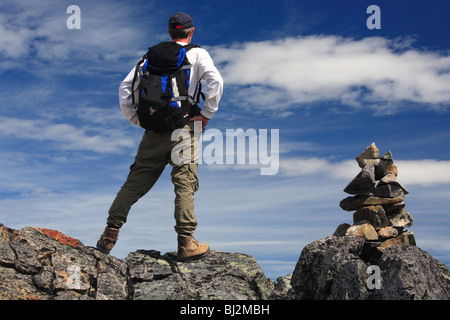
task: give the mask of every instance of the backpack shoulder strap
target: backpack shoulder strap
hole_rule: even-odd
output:
[[[198,45],[194,44],[189,44],[185,46],[184,46],[186,50],[186,52],[193,48],[202,48]]]
[[[192,98],[190,97],[194,103],[199,104],[200,102],[200,97],[202,97],[204,101],[205,99],[205,95],[202,91],[202,86],[200,81],[196,84],[196,88]],[[185,46],[186,51],[187,53],[190,49],[197,48],[201,48],[201,46],[192,43]]]

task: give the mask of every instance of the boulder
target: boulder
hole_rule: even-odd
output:
[[[125,259],[129,266],[132,291],[130,298],[134,300],[246,300],[269,299],[274,289],[274,282],[266,278],[256,261],[251,255],[213,251],[204,258],[187,263],[176,262],[176,255],[172,253],[161,255],[158,251],[139,250],[129,254]]]
[[[383,252],[383,254],[376,264],[381,269],[381,288],[372,292],[370,298],[374,300],[446,300],[450,299],[450,274],[448,268],[442,263],[434,258],[428,253],[415,246],[393,246]]]
[[[402,228],[407,227],[411,227],[413,223],[413,218],[411,214],[409,212],[405,210],[401,210],[400,212],[396,213],[387,214],[388,220],[389,218],[390,223],[393,227]]]
[[[398,235],[398,231],[396,228],[390,226],[382,228],[377,232],[380,239],[386,239],[390,238],[395,237]]]
[[[377,197],[373,196],[355,195],[357,196],[351,196],[344,199],[340,202],[340,207],[344,210],[349,211],[353,211],[367,206],[380,205],[384,206],[387,205],[392,205],[396,203],[402,202],[404,200],[404,196],[392,198]]]
[[[402,202],[399,202],[391,204],[387,204],[383,205],[383,207],[387,215],[393,215],[398,213],[402,211],[406,205],[404,201],[400,201]]]
[[[385,227],[389,225],[389,221],[383,208],[380,204],[376,206],[369,206],[358,209],[353,215],[353,220],[356,225],[362,221],[367,221],[377,230]]]
[[[389,248],[393,246],[402,245],[416,245],[414,234],[412,231],[408,230],[408,231],[403,232],[394,238],[387,239],[387,240],[383,242],[380,246],[380,248]]]
[[[401,195],[405,195],[409,194],[408,190],[399,182],[396,175],[392,173],[388,173],[378,182],[377,187],[377,188],[385,186],[392,186],[396,188],[394,190],[400,189],[402,193]],[[389,196],[392,197],[394,196]]]
[[[374,159],[378,159],[380,155],[379,151],[375,144],[376,143],[373,143],[365,149],[361,154],[356,157],[356,162],[357,160],[358,164],[362,169],[366,164],[368,162],[364,162],[364,160],[370,159],[370,160]]]
[[[385,197],[389,198],[402,197],[405,195],[404,191],[399,186],[390,184],[378,184],[375,188],[372,194],[378,197]]]
[[[450,272],[444,264],[432,258],[430,254],[413,245],[394,245],[379,252],[378,257],[371,255],[372,262],[367,260],[367,252],[374,248],[367,245],[363,238],[351,236],[345,237],[330,236],[316,241],[304,247],[292,276],[292,288],[296,299],[305,300],[317,299],[326,300],[444,300],[450,299]],[[374,269],[379,270],[380,282],[380,288],[369,286]]]
[[[334,287],[334,293],[341,297],[346,295],[355,299],[358,297],[367,298],[367,294],[366,289],[356,286],[345,284],[351,278],[350,284],[354,282],[360,284],[360,280],[355,280],[355,274],[358,278],[360,274],[353,271],[362,268],[363,261],[359,259],[361,253],[364,245],[364,239],[356,236],[340,237],[331,236],[316,241],[304,247],[294,270],[291,281],[292,286],[296,299],[305,300],[325,300],[333,297],[331,294],[331,288]],[[344,284],[347,291],[352,290],[346,294],[341,294],[336,291],[340,284]],[[340,279],[338,284],[335,279]],[[345,270],[347,274],[342,274]]]
[[[378,235],[376,231],[372,225],[368,222],[363,222],[359,224],[355,224],[347,229],[345,236],[357,236],[362,238],[365,240],[378,240]]]
[[[374,189],[375,183],[375,172],[373,164],[366,164],[362,169],[360,173],[348,184],[344,190],[344,192],[351,194],[360,195],[371,195],[374,193],[370,192]]]

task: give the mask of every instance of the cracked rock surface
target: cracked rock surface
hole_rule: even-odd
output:
[[[322,300],[326,299],[351,300],[429,299],[450,300],[450,273],[445,265],[414,245],[395,245],[377,250],[379,242],[368,242],[357,236],[333,236],[318,240],[304,247],[293,273],[278,279],[276,283],[266,277],[255,259],[248,254],[213,251],[205,258],[188,263],[177,263],[173,252],[162,254],[154,250],[139,250],[130,253],[124,260],[100,252],[94,248],[84,246],[79,240],[68,237],[54,230],[26,227],[16,231],[0,224],[0,300],[284,300],[305,299]],[[368,266],[377,265],[381,273],[381,288],[377,289],[368,289]]]
[[[305,300],[450,300],[450,273],[447,267],[428,253],[413,245],[395,245],[384,250],[377,261],[367,260],[368,255],[363,253],[368,249],[367,243],[363,238],[356,236],[345,236],[341,237],[331,236],[313,242],[304,248],[292,276],[292,287],[295,295],[294,299]],[[375,266],[379,268],[381,286],[376,289],[368,287],[372,275],[368,266]]]
[[[8,228],[0,224],[0,300],[20,300],[24,299],[41,300],[152,300],[188,299],[195,300],[242,299],[246,300],[267,299],[271,296],[275,288],[274,282],[266,277],[254,258],[248,255],[237,253],[229,253],[213,251],[205,258],[188,263],[177,263],[173,253],[162,254],[153,250],[140,250],[131,253],[123,260],[100,252],[94,248],[84,246],[80,241],[63,235],[56,231],[38,228],[26,227],[19,231]]]
[[[125,259],[130,267],[130,277],[133,289],[132,296],[134,300],[177,299],[213,300],[238,299],[268,299],[274,287],[274,283],[265,277],[254,257],[244,254],[213,251],[205,258],[187,263],[180,263],[175,261],[176,257],[173,253],[167,253],[162,257],[158,251],[139,250],[128,255]]]

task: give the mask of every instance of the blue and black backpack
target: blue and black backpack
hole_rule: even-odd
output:
[[[198,83],[193,97],[188,95],[191,67],[186,55],[187,51],[200,46],[192,44],[184,46],[172,41],[161,43],[149,48],[148,51],[138,63],[136,67],[135,75],[133,81],[133,103],[137,105],[137,114],[141,127],[156,132],[163,132],[170,131],[184,127],[192,116],[200,115],[199,98],[204,95],[201,92],[201,82]]]

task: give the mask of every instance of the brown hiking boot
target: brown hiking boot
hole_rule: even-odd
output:
[[[118,238],[119,233],[119,229],[110,227],[106,227],[103,233],[98,241],[96,246],[99,251],[109,254],[112,249],[114,246]]]
[[[208,254],[210,250],[209,246],[206,244],[199,244],[197,240],[191,235],[187,236],[182,235],[178,234],[178,244],[177,261],[182,262],[189,262],[193,260],[202,258]]]

